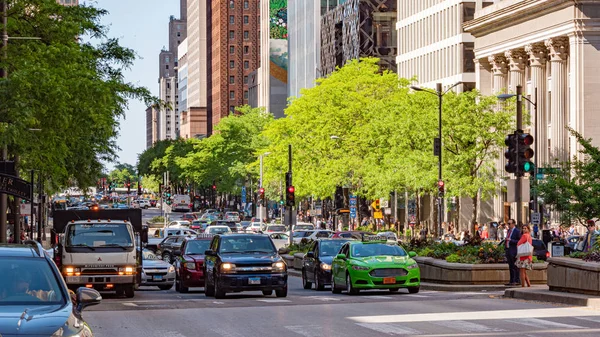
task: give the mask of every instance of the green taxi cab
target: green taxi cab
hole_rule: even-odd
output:
[[[418,293],[420,286],[420,271],[416,261],[411,258],[417,255],[413,252],[407,253],[404,249],[395,243],[389,243],[379,237],[366,237],[361,241],[351,241],[344,244],[332,263],[332,284],[331,289],[333,293],[341,293],[342,290],[346,290],[348,294],[358,294],[361,289],[387,289],[391,292],[395,292],[402,288],[407,288],[410,293]]]

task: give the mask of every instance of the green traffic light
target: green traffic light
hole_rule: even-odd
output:
[[[525,162],[523,168],[525,172],[530,172],[532,170],[533,166],[531,162]]]
[[[280,200],[279,203],[281,205],[285,204],[284,203],[284,200]]]

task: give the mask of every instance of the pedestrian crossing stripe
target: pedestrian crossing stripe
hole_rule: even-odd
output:
[[[270,303],[280,303],[291,302],[290,300],[276,299],[258,299],[257,301],[261,302]]]

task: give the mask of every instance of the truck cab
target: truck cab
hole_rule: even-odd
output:
[[[99,291],[115,291],[119,296],[134,297],[135,289],[140,282],[141,268],[141,248],[142,242],[141,231],[135,226],[132,218],[139,214],[139,229],[141,229],[141,210],[101,210],[97,211],[57,211],[54,220],[55,230],[60,229],[56,252],[56,261],[69,288],[75,289],[79,287],[93,288]],[[87,215],[88,219],[80,221],[82,215]]]

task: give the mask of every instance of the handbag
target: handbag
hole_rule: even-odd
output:
[[[531,256],[533,252],[533,247],[529,242],[525,242],[517,247],[517,257],[524,257]]]

